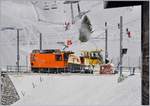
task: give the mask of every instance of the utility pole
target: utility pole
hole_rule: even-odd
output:
[[[28,54],[26,57],[26,69],[28,72]]]
[[[108,57],[108,52],[107,48],[109,48],[107,46],[108,36],[107,23],[106,21],[105,24],[105,65]]]
[[[17,29],[17,69],[19,73],[19,63],[20,59],[19,48],[19,30],[21,29]]]
[[[119,24],[120,32],[120,78],[122,75],[122,59],[123,55],[122,51],[123,47],[122,48],[123,35],[123,18],[124,17],[120,16],[120,26]]]
[[[40,50],[42,50],[42,33],[40,33],[40,44],[39,47],[40,45]]]
[[[71,13],[72,21],[72,25],[74,22],[74,18],[73,7],[73,3],[71,3]]]
[[[17,71],[19,72],[19,63],[20,59],[19,48],[19,31],[24,29],[20,28],[17,28],[11,27],[5,27],[1,29],[2,31],[7,30],[16,30],[17,32],[17,59],[16,63],[17,67]]]
[[[80,8],[79,2],[77,3],[78,11],[79,17],[81,12]]]

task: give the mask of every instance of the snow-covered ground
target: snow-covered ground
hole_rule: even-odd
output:
[[[61,105],[128,105],[126,106],[140,105],[141,103],[141,74],[137,73],[133,76],[128,76],[129,74],[129,73],[124,72],[124,76],[125,75],[129,77],[120,83],[117,82],[118,76],[119,75],[96,75],[74,74],[56,74],[58,75],[52,74],[34,74],[26,75],[28,74],[22,75],[24,74],[18,75],[9,75],[15,86],[21,98],[18,102],[15,103],[11,106],[40,106]]]
[[[63,4],[64,0],[58,0],[56,3],[58,7],[57,9],[51,9],[51,5],[55,2],[52,0],[0,0],[1,4],[0,3],[1,13],[0,11],[1,17],[0,21],[1,27],[13,26],[15,27],[24,28],[20,33],[20,65],[26,65],[26,60],[30,61],[29,60],[29,55],[32,49],[39,49],[39,32],[41,32],[43,36],[43,49],[58,48],[62,49],[63,47],[62,45],[58,45],[57,42],[62,41],[66,42],[70,38],[74,43],[67,49],[79,53],[80,50],[87,49],[89,50],[99,48],[105,49],[104,30],[104,23],[108,21],[108,50],[109,58],[112,59],[115,64],[118,63],[119,51],[119,30],[117,25],[120,21],[120,16],[123,16],[123,20],[124,26],[123,24],[124,38],[123,43],[124,47],[128,48],[128,51],[124,58],[123,64],[127,66],[139,66],[140,64],[141,47],[140,43],[141,36],[140,38],[141,30],[141,6],[128,7],[109,9],[104,9],[103,1],[99,0],[90,1],[84,0],[80,1],[81,12],[90,10],[86,15],[88,16],[91,22],[94,32],[93,32],[89,41],[85,43],[81,43],[79,40],[79,28],[81,21],[79,18],[73,26],[72,24],[69,31],[65,31],[64,24],[66,22],[71,22],[71,16],[70,5]],[[16,31],[10,30],[6,30],[4,31],[0,31],[0,48],[1,52],[0,59],[0,68],[6,68],[7,65],[16,65]],[[43,10],[45,1],[48,1],[49,3],[50,10]],[[78,16],[77,7],[74,3],[73,7],[74,11],[74,16]],[[131,31],[131,38],[128,38],[126,34],[126,27]],[[38,21],[39,17],[42,21]],[[94,39],[96,37],[99,39]],[[29,66],[29,61],[28,64]]]
[[[89,42],[81,43],[79,40],[79,28],[81,24],[82,19],[76,18],[76,23],[70,26],[69,30],[65,31],[64,22],[71,22],[71,16],[70,5],[62,3],[66,0],[60,0],[56,1],[58,8],[54,10],[50,8],[54,1],[55,0],[0,0],[0,10],[1,8],[0,17],[0,28],[9,26],[14,27],[18,27],[24,29],[20,33],[20,65],[29,65],[29,55],[32,50],[39,48],[39,32],[43,33],[42,34],[43,42],[43,49],[47,49],[56,48],[62,49],[64,47],[56,42],[65,42],[69,39],[71,39],[73,43],[67,50],[71,50],[79,54],[80,50],[91,50],[99,48],[105,49],[104,30],[105,30],[104,23],[108,21],[108,50],[109,58],[112,59],[115,66],[118,62],[119,53],[119,33],[118,24],[120,21],[120,16],[123,16],[123,32],[124,38],[123,43],[123,47],[128,48],[128,52],[123,58],[123,65],[128,66],[140,66],[141,60],[140,61],[141,51],[141,6],[128,7],[109,9],[104,9],[103,0],[81,0],[80,2],[81,12],[90,10],[86,15],[88,16],[91,22],[94,31],[91,36]],[[21,98],[18,102],[12,105],[15,106],[23,106],[31,105],[29,106],[56,105],[140,105],[141,101],[141,76],[139,72],[134,76],[130,76],[121,83],[117,83],[118,75],[78,75],[67,74],[63,75],[57,74],[58,75],[46,74],[26,74],[10,75],[10,79],[11,78]],[[6,68],[7,65],[16,65],[16,31],[10,30],[6,30],[4,31],[0,31],[0,68]],[[50,10],[43,10],[45,1],[48,1]],[[74,15],[77,16],[78,14],[76,6],[77,5],[73,5]],[[128,38],[126,32],[127,27],[131,32],[131,38]],[[43,20],[38,22],[38,19]]]

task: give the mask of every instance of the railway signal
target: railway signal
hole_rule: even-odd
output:
[[[122,55],[127,54],[127,50],[129,50],[127,48],[123,48],[122,51]]]
[[[131,38],[131,33],[128,29],[127,27],[126,32],[129,38]]]

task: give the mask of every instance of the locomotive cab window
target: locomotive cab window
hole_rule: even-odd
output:
[[[64,54],[64,60],[67,61],[69,56],[69,54],[65,53]]]
[[[57,54],[55,55],[56,61],[62,61],[62,55],[61,54]]]

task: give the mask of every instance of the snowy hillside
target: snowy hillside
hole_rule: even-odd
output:
[[[56,3],[58,8],[53,10],[50,6],[55,2],[51,0],[47,1],[49,5],[50,10],[44,10],[44,4],[46,0],[1,0],[1,27],[11,26],[15,26],[24,29],[20,33],[20,51],[21,59],[20,61],[21,65],[25,65],[29,59],[29,54],[31,50],[39,48],[39,32],[41,32],[43,36],[43,49],[58,48],[62,50],[63,46],[56,43],[58,42],[66,42],[67,39],[71,39],[73,41],[73,45],[67,50],[75,51],[78,55],[80,50],[100,48],[105,49],[104,34],[104,24],[106,20],[108,23],[108,49],[109,59],[113,59],[114,63],[118,63],[119,51],[119,31],[118,27],[119,19],[121,15],[123,16],[124,38],[123,45],[128,48],[128,52],[124,59],[124,65],[128,65],[130,60],[130,65],[135,66],[139,66],[140,57],[141,53],[140,39],[141,30],[140,23],[141,14],[140,12],[142,7],[138,6],[132,7],[128,7],[113,9],[103,9],[103,1],[93,0],[95,1],[87,1],[81,0],[80,3],[81,11],[90,11],[86,15],[88,16],[91,22],[94,31],[91,36],[89,41],[85,43],[81,43],[79,40],[79,28],[81,23],[81,19],[76,18],[76,23],[70,26],[69,30],[65,31],[64,25],[66,21],[71,23],[71,14],[70,5],[63,3],[63,0],[58,0]],[[1,51],[0,60],[0,67],[5,69],[7,65],[16,65],[16,31],[7,30],[5,31],[1,31],[0,40],[0,47]],[[132,37],[128,38],[126,34],[126,27],[131,31]],[[73,5],[74,15],[77,16],[78,14],[77,10],[76,5]]]
[[[140,74],[136,72],[135,76],[130,76],[122,82],[121,83],[117,83],[117,81],[118,75],[66,75],[51,75],[53,74],[47,75],[42,74],[18,75],[9,75],[12,80],[21,98],[18,102],[14,103],[12,106],[36,106],[57,105],[126,105],[124,106],[133,105],[140,105],[141,101],[140,97],[141,95],[140,91],[141,93],[140,87],[141,89],[141,85],[139,82],[141,81]]]

